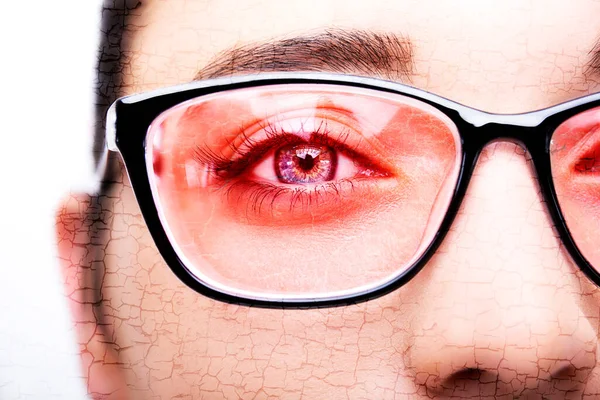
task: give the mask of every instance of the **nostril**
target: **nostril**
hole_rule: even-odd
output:
[[[477,368],[464,368],[460,370],[453,373],[443,380],[448,383],[455,382],[461,380],[476,380],[479,382],[489,382],[497,380],[497,374],[498,373]]]
[[[497,387],[499,379],[499,375],[497,371],[488,370],[477,368],[462,368],[441,379],[428,379],[424,385],[426,388],[428,396],[447,398],[451,397],[464,398],[473,398],[473,394],[488,396],[494,396],[497,392]]]
[[[453,373],[444,379],[442,383],[442,387],[450,387],[463,386],[464,381],[474,381],[480,384],[483,383],[487,383],[496,382],[498,379],[498,374],[496,371],[492,371],[476,368],[464,368]]]
[[[540,373],[537,377],[528,377],[522,382],[518,382],[520,378],[511,379],[507,376],[502,376],[498,371],[475,368],[463,368],[458,370],[442,379],[429,379],[422,385],[426,387],[427,396],[434,397],[471,398],[475,395],[483,396],[510,395],[528,398],[532,396],[544,395],[562,395],[570,391],[581,391],[581,386],[587,378],[579,375],[583,372],[568,361],[559,361],[550,368],[549,374]]]
[[[571,362],[567,361],[560,361],[554,368],[550,375],[552,379],[569,379],[576,376],[577,369]]]
[[[453,380],[466,379],[479,379],[481,375],[481,374],[486,371],[481,370],[478,368],[464,368],[452,374],[446,378],[446,380],[453,381]]]

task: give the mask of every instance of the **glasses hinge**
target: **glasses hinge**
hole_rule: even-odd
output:
[[[106,134],[105,138],[107,147],[111,151],[118,152],[116,141],[116,101],[110,107],[107,113],[106,120]]]

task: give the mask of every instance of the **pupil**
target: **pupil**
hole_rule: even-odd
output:
[[[316,158],[314,158],[310,155],[308,153],[304,158],[296,156],[296,160],[300,168],[304,170],[305,171],[309,171],[313,169],[314,167]]]

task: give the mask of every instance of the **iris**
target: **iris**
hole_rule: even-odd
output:
[[[296,184],[299,183],[317,183],[332,180],[335,175],[337,158],[334,150],[326,146],[322,146],[307,144],[301,144],[282,147],[275,153],[275,169],[279,180],[284,183]]]

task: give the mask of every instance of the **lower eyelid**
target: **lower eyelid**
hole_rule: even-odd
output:
[[[276,185],[269,183],[246,181],[233,182],[224,187],[218,189],[223,199],[219,204],[225,208],[221,213],[246,224],[289,226],[299,227],[306,224],[313,224],[317,220],[322,223],[339,221],[341,215],[345,218],[351,218],[358,213],[363,213],[375,206],[381,206],[384,202],[396,203],[404,200],[404,191],[399,189],[398,180],[350,179],[305,185]]]

